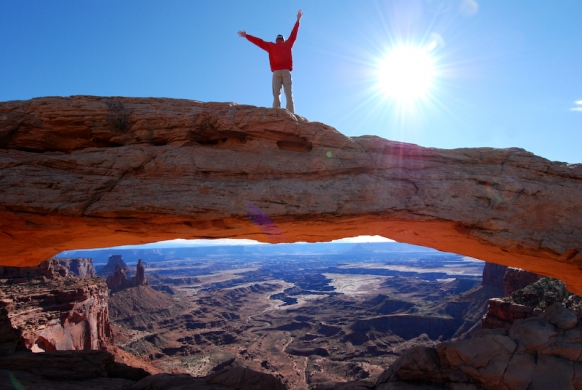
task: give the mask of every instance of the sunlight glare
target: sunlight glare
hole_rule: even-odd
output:
[[[409,46],[398,46],[391,51],[379,62],[378,71],[378,83],[385,96],[403,103],[410,102],[417,99],[426,97],[432,86],[435,73],[435,67],[434,60],[429,53],[432,47],[424,48]]]

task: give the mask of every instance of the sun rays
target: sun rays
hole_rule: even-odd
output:
[[[424,48],[416,46],[402,45],[392,49],[382,58],[378,62],[377,76],[378,80],[378,87],[387,98],[394,100],[400,104],[407,104],[412,102],[417,99],[421,99],[426,98],[433,86],[433,80],[436,75],[435,64],[435,60],[430,54],[429,48]]]

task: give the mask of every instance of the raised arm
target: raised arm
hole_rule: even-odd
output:
[[[297,20],[291,32],[287,41],[288,42],[293,46],[297,36],[300,20],[303,15],[303,11],[299,10],[297,14]]]
[[[264,50],[268,51],[268,43],[259,38],[253,36],[249,34],[247,34],[245,30],[239,30],[238,33],[239,36],[245,38],[254,44],[258,46]]]

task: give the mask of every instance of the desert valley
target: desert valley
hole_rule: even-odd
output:
[[[112,293],[109,312],[117,346],[149,361],[165,372],[182,372],[197,376],[206,376],[221,367],[238,364],[275,375],[289,388],[331,388],[337,382],[363,380],[375,381],[382,371],[408,348],[417,345],[433,346],[439,341],[461,336],[479,322],[487,307],[487,299],[502,295],[502,274],[498,281],[501,288],[462,294],[480,285],[484,262],[425,248],[396,243],[267,245],[156,249],[152,250],[114,250],[78,251],[63,254],[84,257],[118,253],[135,269],[135,255],[143,258],[149,285],[124,289]],[[127,266],[119,256],[112,256],[107,268],[111,271],[116,260]]]

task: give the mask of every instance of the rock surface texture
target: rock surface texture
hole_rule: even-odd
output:
[[[330,127],[278,109],[259,108],[231,103],[204,103],[195,101],[148,98],[54,97],[0,103],[0,265],[35,265],[63,250],[142,243],[175,238],[248,238],[271,242],[320,241],[360,235],[381,235],[405,242],[463,254],[496,263],[518,267],[564,280],[572,291],[582,294],[582,165],[551,162],[520,149],[496,149],[486,148],[442,150],[388,141],[375,136],[347,137]]]
[[[401,357],[378,379],[376,389],[380,390],[397,389],[437,389],[441,388],[464,389],[524,389],[582,389],[582,328],[575,313],[556,303],[539,316],[515,321],[509,330],[501,329],[485,329],[477,332],[468,340],[443,342],[434,348],[418,347],[411,349]]]
[[[100,278],[56,277],[49,279],[44,276],[24,280],[20,278],[0,280],[0,353],[5,354],[13,352],[19,345],[34,352],[61,350],[97,350],[106,346],[111,336],[108,312],[108,292],[104,281]]]

